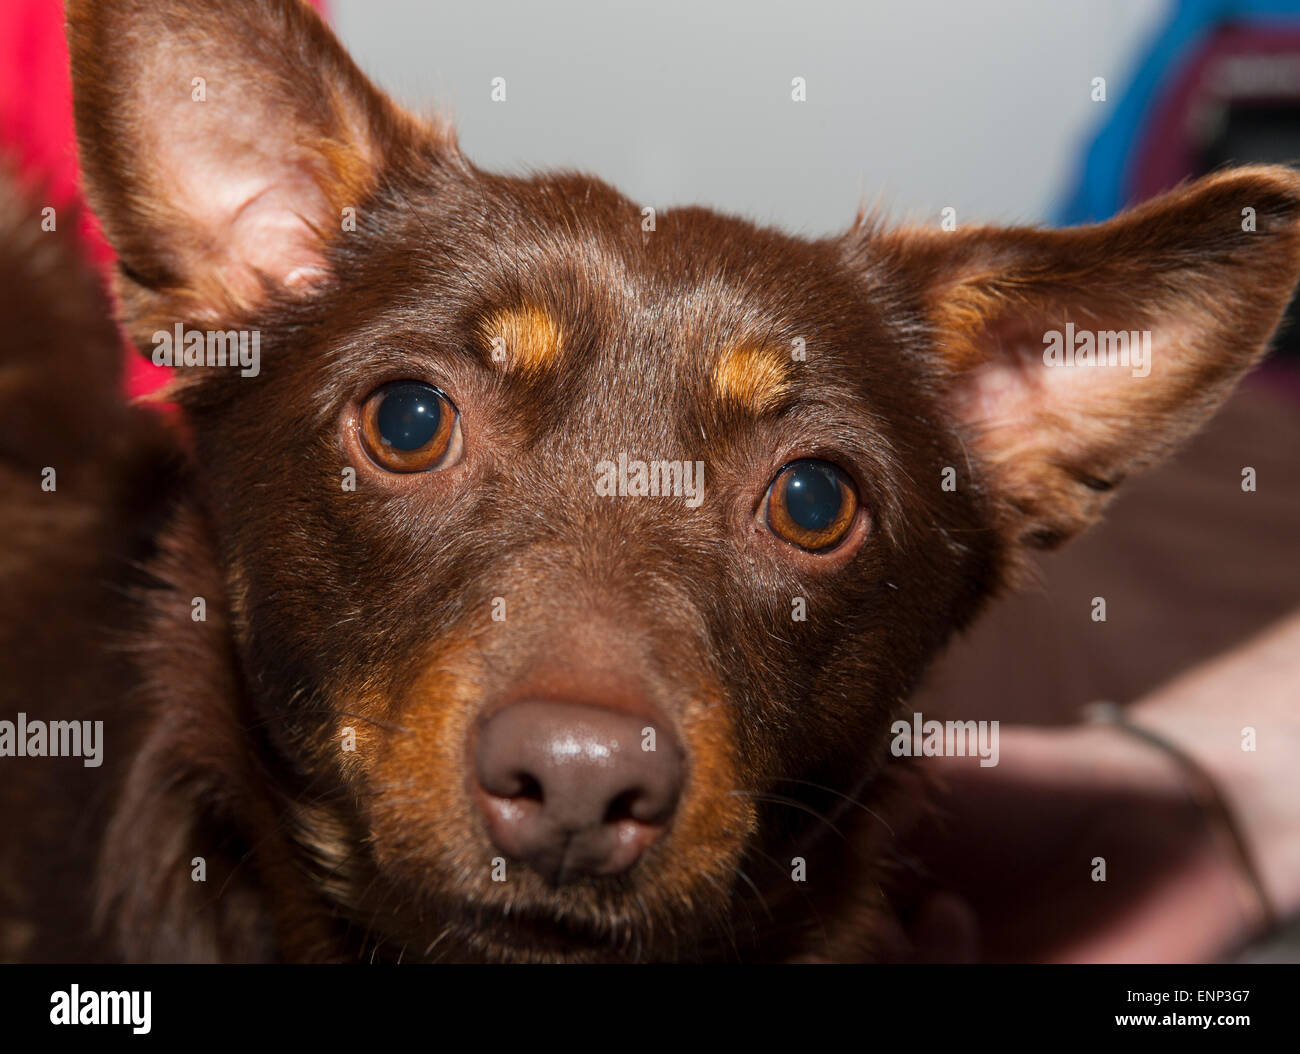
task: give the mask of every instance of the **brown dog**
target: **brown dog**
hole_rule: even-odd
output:
[[[26,757],[0,756],[6,824],[0,874],[0,946],[8,958],[177,960],[866,958],[889,903],[882,888],[905,765],[889,756],[889,730],[928,660],[1037,549],[1060,544],[1095,520],[1116,485],[1197,427],[1264,350],[1300,269],[1300,177],[1283,168],[1241,168],[1178,190],[1104,225],[1080,229],[889,230],[862,218],[841,238],[807,241],[694,207],[661,213],[649,231],[639,204],[585,175],[504,178],[472,167],[445,126],[405,114],[362,77],[315,14],[289,0],[236,0],[195,9],[178,0],[74,0],[69,9],[77,120],[88,192],[120,256],[120,319],[141,350],[176,364],[175,421],[115,401],[113,332],[93,290],[34,216],[3,202],[0,297],[4,297],[0,661],[7,722],[23,714]],[[33,727],[96,719],[103,722],[102,765],[34,749]]]

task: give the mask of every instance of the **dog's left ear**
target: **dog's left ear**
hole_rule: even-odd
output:
[[[269,293],[302,294],[328,279],[327,250],[348,230],[348,207],[358,210],[400,159],[421,157],[424,172],[456,155],[450,130],[414,119],[365,79],[315,11],[300,0],[227,0],[198,4],[185,0],[68,0],[68,26],[77,131],[88,196],[121,260],[125,322],[142,347],[153,330],[183,319],[231,319],[256,306]]]
[[[860,230],[849,235],[850,252],[859,267],[871,262],[908,291],[928,338],[946,409],[966,441],[977,480],[996,502],[1000,528],[1012,543],[1053,548],[1095,521],[1115,486],[1133,471],[1149,466],[1207,419],[1246,370],[1262,356],[1293,291],[1300,268],[1300,174],[1284,167],[1250,166],[1222,173],[1172,191],[1102,225],[1061,230],[979,228],[954,232],[903,230],[875,236]]]

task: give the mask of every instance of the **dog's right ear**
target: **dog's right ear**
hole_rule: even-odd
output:
[[[301,296],[329,279],[325,252],[332,237],[344,228],[345,208],[357,208],[403,152],[455,159],[455,145],[449,130],[417,121],[394,105],[361,74],[315,11],[297,0],[229,0],[197,6],[183,0],[69,0],[67,9],[77,131],[88,196],[121,260],[125,321],[134,340],[143,346],[153,331],[179,320],[236,319],[275,291]]]

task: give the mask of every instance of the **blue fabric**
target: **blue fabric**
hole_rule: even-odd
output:
[[[1227,21],[1284,24],[1293,29],[1300,24],[1300,0],[1183,0],[1176,2],[1171,17],[1146,48],[1138,64],[1134,79],[1113,107],[1110,116],[1086,150],[1074,187],[1057,211],[1056,220],[1062,226],[1104,220],[1123,208],[1130,163],[1149,112],[1166,80],[1181,67],[1193,50],[1218,26]]]

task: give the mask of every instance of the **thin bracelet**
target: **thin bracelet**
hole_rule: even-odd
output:
[[[1220,791],[1216,782],[1199,762],[1175,743],[1153,731],[1131,722],[1124,708],[1110,702],[1096,702],[1083,707],[1084,719],[1090,723],[1109,724],[1138,739],[1157,748],[1175,761],[1189,779],[1192,796],[1211,820],[1223,832],[1260,912],[1262,932],[1272,931],[1278,924],[1278,916],[1264,886],[1261,876],[1234,814]]]

